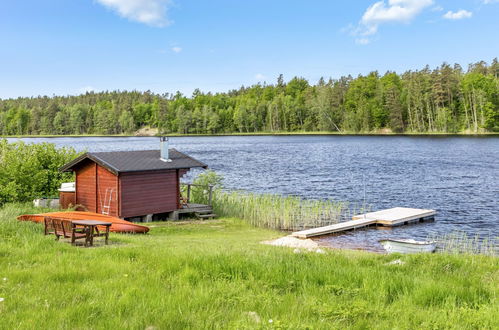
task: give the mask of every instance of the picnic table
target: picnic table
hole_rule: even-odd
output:
[[[104,236],[106,245],[108,244],[108,240],[110,228],[112,224],[111,222],[106,222],[95,220],[73,220],[71,221],[73,228],[80,227],[85,229],[86,236],[86,240],[85,245],[93,246],[93,238],[95,237]],[[106,228],[104,232],[99,231],[98,226],[102,226]]]

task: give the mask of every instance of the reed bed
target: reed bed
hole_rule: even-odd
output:
[[[216,213],[224,216],[241,218],[254,226],[282,230],[298,230],[306,228],[329,225],[339,222],[347,209],[347,205],[344,203],[330,200],[309,200],[294,196],[285,196],[274,194],[260,194],[235,191],[230,192],[218,190],[213,195],[213,205]]]
[[[442,235],[432,235],[428,236],[428,240],[436,242],[438,251],[440,252],[452,254],[479,254],[493,256],[499,256],[499,237],[480,237],[480,235],[468,235],[466,232],[456,231],[451,233]]]

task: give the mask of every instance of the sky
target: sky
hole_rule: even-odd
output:
[[[376,70],[383,73],[389,70],[399,72],[421,69],[428,65],[433,68],[443,63],[459,63],[465,68],[471,63],[483,60],[489,62],[499,55],[499,0],[355,0],[113,0],[1,0],[0,6],[0,98],[46,95],[75,95],[89,91],[116,90],[150,90],[157,93],[173,93],[179,91],[189,96],[197,87],[205,92],[222,92],[258,83],[274,83],[280,73],[288,80],[295,76],[303,77],[315,84],[320,77],[335,78],[350,74],[355,76]]]

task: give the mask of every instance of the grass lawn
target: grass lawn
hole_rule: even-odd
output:
[[[42,225],[14,220],[16,215],[35,211],[27,205],[8,205],[0,210],[0,298],[0,329],[87,328],[118,329],[124,328],[143,329],[220,328],[238,329],[271,328],[290,329],[397,328],[401,329],[432,328],[486,329],[499,328],[497,295],[499,290],[499,261],[495,257],[444,255],[381,255],[364,252],[340,251],[294,253],[293,249],[260,245],[260,241],[277,237],[282,233],[251,227],[239,220],[226,218],[212,221],[185,223],[155,223],[148,235],[110,235],[110,245],[91,248],[74,247],[67,243],[54,241],[53,236],[43,236]],[[398,258],[406,263],[400,265],[386,264]]]

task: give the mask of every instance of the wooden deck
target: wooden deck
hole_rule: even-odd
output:
[[[354,216],[353,220],[322,227],[310,229],[292,233],[292,236],[300,238],[306,238],[330,234],[350,230],[364,227],[372,225],[393,226],[402,225],[411,222],[434,219],[436,211],[432,210],[395,207],[395,208]]]
[[[195,213],[207,211],[213,211],[213,209],[210,205],[200,204],[188,203],[187,206],[185,206],[177,210],[178,213]]]
[[[180,214],[194,214],[200,219],[209,219],[217,217],[213,212],[213,207],[209,205],[203,204],[199,204],[189,203],[178,210],[172,212],[170,216],[170,220],[178,220]]]

